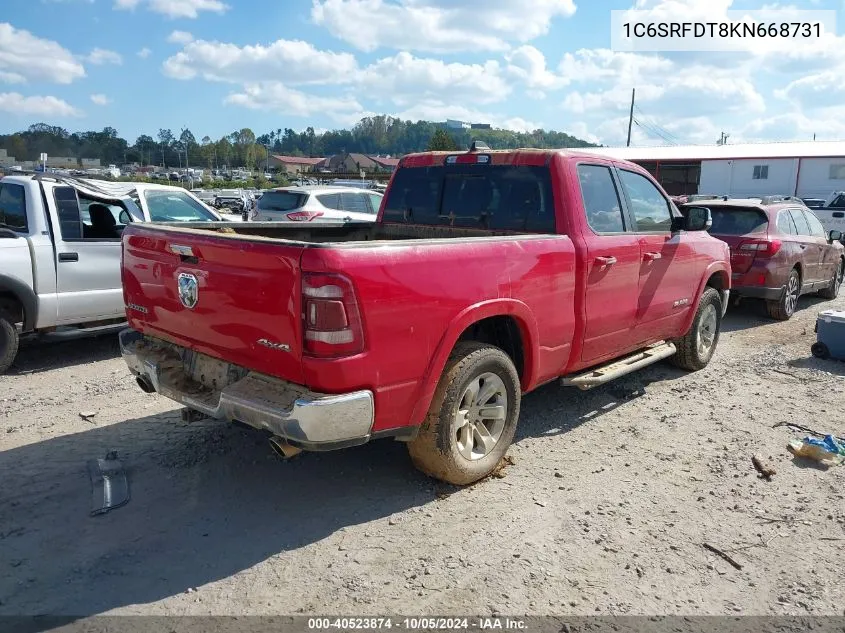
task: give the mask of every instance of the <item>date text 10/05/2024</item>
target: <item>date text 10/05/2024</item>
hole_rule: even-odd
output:
[[[308,618],[307,626],[309,630],[375,630],[380,629],[421,630],[523,630],[527,628],[524,620],[507,617],[491,617],[469,618],[453,617],[449,618],[417,617],[400,618],[358,617],[320,618]]]

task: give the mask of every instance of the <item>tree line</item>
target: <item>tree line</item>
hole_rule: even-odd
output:
[[[187,128],[176,131],[163,128],[154,136],[142,134],[132,143],[120,136],[114,127],[106,127],[101,131],[70,132],[62,127],[40,123],[30,126],[27,130],[0,136],[0,149],[4,149],[17,160],[37,160],[40,153],[77,158],[98,158],[103,165],[135,163],[172,167],[197,166],[205,168],[242,167],[262,169],[270,153],[298,156],[322,157],[344,152],[397,156],[416,151],[439,148],[445,143],[457,149],[467,149],[474,139],[483,141],[493,149],[586,147],[592,144],[565,133],[540,129],[525,133],[499,129],[471,129],[443,130],[443,123],[424,121],[411,122],[388,116],[381,115],[362,119],[351,129],[333,130],[317,133],[312,126],[299,133],[290,128],[279,128],[257,136],[249,127],[237,130],[216,140],[206,135],[199,139]]]

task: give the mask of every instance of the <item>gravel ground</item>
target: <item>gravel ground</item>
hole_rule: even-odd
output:
[[[439,484],[413,471],[403,445],[389,440],[330,454],[304,454],[286,463],[277,458],[260,435],[214,421],[183,423],[172,401],[140,392],[126,370],[114,337],[25,347],[12,371],[0,379],[0,614],[412,614],[844,614],[845,584],[841,582],[841,555],[845,534],[845,466],[826,470],[792,459],[785,446],[797,434],[771,425],[785,420],[845,435],[845,364],[810,358],[815,313],[830,306],[845,308],[845,296],[833,304],[806,297],[797,316],[787,323],[768,322],[754,303],[730,309],[715,359],[706,370],[688,375],[662,364],[586,393],[549,385],[525,398],[511,463],[502,474],[463,490]],[[89,517],[91,492],[84,462],[115,450],[126,465],[133,493],[129,504],[104,516]],[[750,460],[757,452],[778,471],[770,482],[758,478]],[[704,548],[706,542],[728,553],[743,567],[739,570]]]

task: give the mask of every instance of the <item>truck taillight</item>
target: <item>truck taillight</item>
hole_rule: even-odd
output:
[[[315,273],[303,273],[302,284],[303,349],[306,354],[323,358],[354,355],[363,351],[364,347],[363,329],[354,289],[350,280],[342,275]]]
[[[286,214],[287,219],[295,222],[306,222],[322,216],[324,212],[308,211],[300,211]]]

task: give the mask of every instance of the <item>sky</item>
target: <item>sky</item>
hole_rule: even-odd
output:
[[[131,142],[140,134],[156,135],[159,128],[190,128],[196,137],[219,137],[246,126],[258,134],[281,128],[326,130],[350,127],[365,115],[386,114],[412,120],[462,119],[514,130],[553,129],[605,145],[625,145],[632,87],[638,91],[632,145],[713,144],[725,131],[729,142],[845,139],[845,38],[832,33],[815,42],[749,43],[736,52],[623,52],[611,50],[611,10],[637,9],[671,20],[720,20],[726,11],[778,6],[774,0],[332,0],[31,0],[11,3],[0,15],[0,134],[16,131],[41,121],[75,131],[114,127]],[[845,26],[845,0],[796,0],[782,7],[835,10]]]

